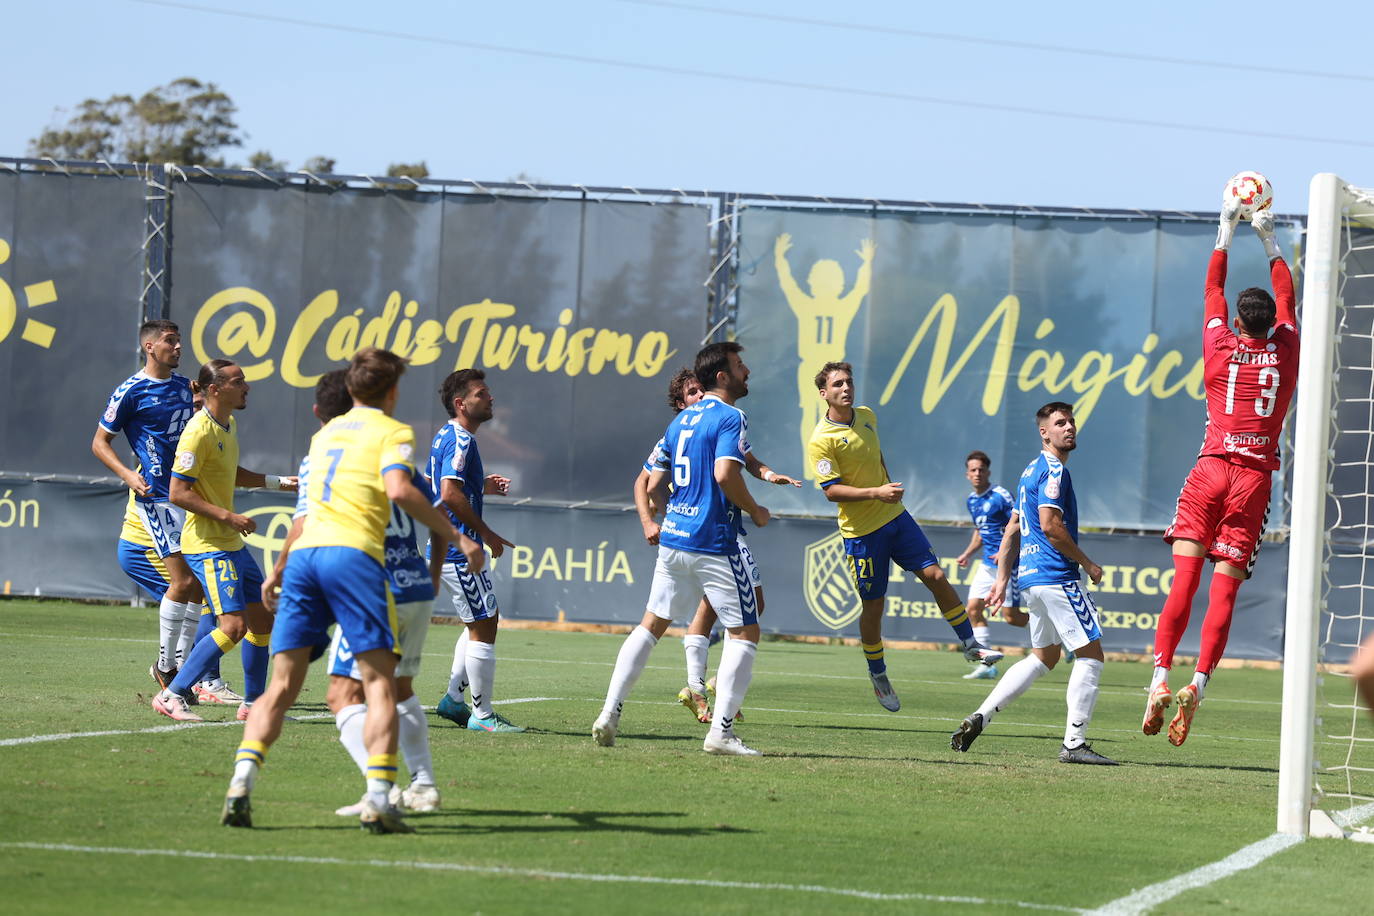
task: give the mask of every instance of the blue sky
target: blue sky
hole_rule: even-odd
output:
[[[1353,103],[1374,89],[1374,67],[1338,36],[1358,29],[1358,4],[1352,3],[927,3],[752,0],[506,0],[502,3],[221,0],[70,0],[62,4],[15,4],[6,10],[0,70],[0,155],[25,155],[28,140],[86,97],[138,92],[184,75],[215,82],[235,100],[249,140],[230,160],[264,148],[295,166],[314,154],[337,158],[341,172],[379,173],[391,162],[425,160],[436,177],[500,180],[522,173],[551,182],[921,200],[1212,210],[1226,178],[1240,169],[1259,169],[1275,182],[1277,211],[1305,213],[1308,181],[1318,171],[1336,171],[1355,183],[1374,184],[1374,125]],[[312,26],[213,13],[214,9],[319,23]]]

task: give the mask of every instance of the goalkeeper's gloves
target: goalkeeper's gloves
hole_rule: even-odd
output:
[[[1256,212],[1251,220],[1251,224],[1264,247],[1267,257],[1271,261],[1282,256],[1274,235],[1275,222],[1273,214],[1267,208]]]
[[[1229,249],[1240,214],[1240,203],[1234,199],[1228,196],[1224,201],[1221,209],[1217,236],[1214,248],[1225,252]]]

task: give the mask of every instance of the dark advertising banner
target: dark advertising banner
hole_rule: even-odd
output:
[[[1200,221],[926,213],[808,211],[752,207],[741,214],[738,336],[752,373],[746,409],[755,452],[776,469],[813,478],[815,470],[803,467],[804,444],[825,408],[811,379],[825,361],[850,361],[855,368],[859,402],[875,409],[890,476],[906,485],[906,505],[917,518],[966,521],[963,458],[976,448],[993,456],[993,481],[1010,485],[1040,446],[1033,413],[1045,402],[1073,402],[1082,432],[1073,470],[1084,525],[1163,529],[1172,517],[1175,499],[1201,442],[1205,413],[1201,371],[1201,299],[1216,225]],[[1263,248],[1244,225],[1231,249],[1228,299],[1247,286],[1270,286]],[[810,486],[775,506],[787,512],[827,513],[824,496]],[[1288,251],[1297,240],[1296,227],[1279,229]]]
[[[709,209],[702,206],[343,189],[227,185],[193,182],[175,186],[175,273],[171,315],[183,328],[186,374],[211,357],[239,361],[252,385],[248,407],[239,417],[245,467],[282,474],[297,464],[317,426],[310,412],[314,384],[321,373],[343,366],[357,349],[372,344],[397,351],[410,359],[396,416],[413,425],[423,446],[447,417],[436,395],[440,382],[454,368],[482,367],[494,394],[495,418],[478,433],[486,470],[514,479],[512,495],[555,500],[626,503],[635,468],[668,421],[661,403],[671,374],[695,355],[705,326]]]
[[[32,473],[104,474],[104,469],[91,455],[90,444],[111,391],[139,367],[137,333],[140,317],[144,183],[134,177],[76,176],[44,172],[0,173],[0,390],[0,469]]]
[[[657,549],[645,544],[637,518],[632,511],[516,506],[492,497],[485,515],[494,529],[517,545],[490,565],[502,615],[511,620],[550,620],[602,624],[635,624],[643,617]],[[115,550],[127,493],[110,487],[0,480],[0,580],[11,593],[91,597],[129,597],[134,589],[117,567]],[[763,573],[766,607],[761,623],[766,633],[857,637],[859,602],[848,577],[837,527],[831,520],[776,519],[766,529],[750,532],[749,543]],[[1168,549],[1157,537],[1088,535],[1082,540],[1086,553],[1105,568],[1104,582],[1093,592],[1102,613],[1107,651],[1148,653],[1159,611],[1173,575]],[[1287,546],[1265,544],[1254,579],[1241,590],[1227,653],[1232,658],[1277,659],[1281,654]],[[916,577],[894,569],[883,630],[887,639],[953,643],[953,633]],[[256,521],[259,529],[246,540],[265,569],[271,566],[289,529],[295,502],[286,494],[240,490],[236,507]],[[927,532],[947,574],[963,597],[977,565],[961,569],[952,561],[969,541],[968,529],[928,525]],[[993,621],[993,643],[1006,646],[1028,646],[1026,631]],[[1198,597],[1193,623],[1178,652],[1196,654],[1206,589]],[[452,614],[450,604],[441,598],[435,613]]]

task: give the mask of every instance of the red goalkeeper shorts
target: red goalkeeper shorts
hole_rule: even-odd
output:
[[[1169,544],[1180,538],[1196,541],[1205,545],[1208,558],[1229,563],[1248,572],[1252,570],[1267,520],[1271,489],[1271,476],[1269,472],[1232,463],[1221,457],[1205,456],[1200,458],[1186,479],[1178,500],[1175,517],[1162,538]]]

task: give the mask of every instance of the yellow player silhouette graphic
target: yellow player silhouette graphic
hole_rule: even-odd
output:
[[[816,260],[806,277],[811,294],[803,292],[793,277],[786,256],[792,245],[792,235],[783,232],[775,241],[775,264],[781,288],[798,322],[797,348],[798,352],[797,381],[798,404],[801,411],[799,433],[803,455],[825,404],[815,393],[814,376],[817,368],[828,362],[844,360],[847,335],[851,322],[870,289],[872,262],[876,247],[871,239],[864,239],[856,253],[862,259],[852,289],[844,296],[845,275],[842,266],[833,259]],[[807,479],[814,479],[815,469],[804,462]]]

